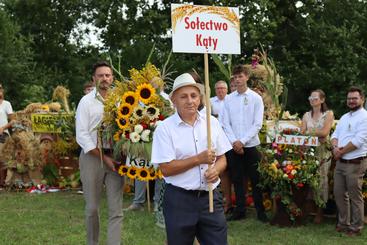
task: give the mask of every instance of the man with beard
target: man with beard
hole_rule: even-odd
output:
[[[360,235],[364,224],[364,204],[362,192],[363,177],[367,167],[367,111],[363,108],[363,104],[365,97],[362,90],[356,87],[351,87],[347,94],[347,105],[350,111],[342,116],[331,139],[333,150],[333,154],[336,161],[336,165],[334,173],[334,195],[338,210],[338,219],[336,231],[341,232],[345,232],[348,236]]]
[[[121,244],[122,206],[122,194],[123,178],[118,175],[115,168],[115,163],[111,156],[111,150],[109,145],[101,141],[101,137],[98,136],[99,129],[98,128],[103,116],[104,106],[104,101],[106,98],[108,89],[111,87],[113,80],[112,68],[107,62],[98,62],[93,67],[93,80],[96,84],[96,88],[82,98],[78,106],[76,114],[76,139],[82,150],[80,154],[79,163],[83,192],[86,204],[86,214],[87,244],[92,245],[97,245],[99,242],[99,208],[103,185],[105,185],[109,212],[108,225],[107,244],[112,245],[116,245]]]

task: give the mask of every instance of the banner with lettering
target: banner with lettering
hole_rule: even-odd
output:
[[[62,124],[66,122],[73,121],[74,121],[74,118],[72,114],[46,113],[43,114],[39,113],[34,113],[36,114],[31,114],[32,127],[32,131],[34,132],[41,133],[61,133]]]
[[[240,26],[239,9],[234,7],[225,7],[205,6],[181,4],[171,4],[172,39],[173,52],[192,53],[206,53],[229,54],[240,54]]]
[[[277,144],[294,145],[300,145],[315,146],[319,146],[318,137],[312,136],[294,135],[284,135],[276,134],[275,141]]]

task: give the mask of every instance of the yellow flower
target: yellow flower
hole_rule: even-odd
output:
[[[152,105],[147,106],[144,110],[144,113],[148,116],[150,120],[152,120],[156,118],[158,118],[158,117],[160,113],[159,109]]]
[[[158,169],[155,171],[156,173],[157,178],[162,179],[163,177],[163,175],[160,169]]]
[[[125,165],[121,165],[118,170],[118,174],[121,176],[122,176],[126,175],[128,171],[128,167]]]
[[[118,114],[118,118],[121,118],[130,116],[132,112],[132,106],[130,104],[126,103],[122,103],[118,108],[117,113]]]
[[[134,118],[139,119],[141,119],[143,117],[144,113],[144,108],[140,106],[138,106],[134,108],[133,114]]]
[[[120,140],[121,136],[123,133],[123,131],[118,131],[113,135],[113,139],[116,143],[117,142]]]
[[[263,205],[266,211],[267,211],[271,210],[272,206],[272,204],[271,200],[267,199],[263,201]]]
[[[119,118],[118,118],[115,120],[119,128],[123,130],[129,127],[129,120],[127,118],[123,117]]]
[[[147,83],[143,83],[138,86],[137,89],[136,93],[138,94],[139,98],[139,99],[142,103],[147,104],[152,100],[153,96],[155,93],[155,89],[152,85]]]
[[[149,170],[148,172],[145,168],[141,168],[137,177],[140,181],[146,181],[150,180],[149,175]]]
[[[126,103],[132,105],[130,106],[135,107],[138,103],[138,97],[136,93],[132,91],[127,91],[129,92],[124,93],[122,97],[122,103]]]
[[[46,104],[45,104],[41,106],[41,110],[44,111],[49,112],[49,106]]]
[[[138,174],[139,170],[139,169],[133,166],[129,167],[129,168],[127,172],[127,176],[131,179],[135,179]]]

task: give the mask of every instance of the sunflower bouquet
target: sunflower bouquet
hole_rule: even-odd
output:
[[[319,175],[318,170],[320,163],[315,154],[315,148],[310,146],[300,145],[296,145],[278,144],[274,141],[273,143],[262,148],[261,149],[263,157],[261,162],[259,165],[259,170],[262,181],[262,186],[271,189],[273,198],[280,201],[286,208],[290,218],[293,222],[297,216],[302,216],[302,209],[298,207],[294,199],[295,192],[306,190],[308,188],[315,190],[319,190]],[[292,129],[284,129],[280,135],[295,135],[300,133]],[[319,195],[314,195],[315,201],[318,206],[324,205]]]
[[[105,102],[104,117],[102,126],[104,139],[112,143],[114,155],[116,159],[122,154],[126,156],[133,156],[143,158],[150,162],[152,142],[152,136],[156,127],[160,122],[173,113],[173,110],[169,101],[162,96],[164,83],[159,71],[153,64],[149,63],[143,69],[139,70],[134,68],[129,70],[130,78],[123,81],[115,81],[115,86],[109,93]],[[127,169],[121,165],[119,171],[120,175],[126,175],[131,178],[149,179],[153,175],[155,179],[159,174],[153,173],[151,168],[138,169],[133,166]]]

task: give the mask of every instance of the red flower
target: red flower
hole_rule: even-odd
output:
[[[161,113],[158,117],[159,120],[164,120],[164,117]]]
[[[288,174],[288,178],[292,180],[293,178],[294,180],[294,175],[290,174]]]
[[[141,124],[143,128],[143,129],[147,129],[148,127],[148,125],[144,123],[141,123]]]
[[[130,139],[129,133],[125,133],[125,138]]]
[[[301,188],[305,185],[303,183],[299,183],[298,182],[297,187]]]

